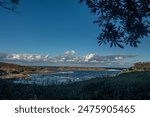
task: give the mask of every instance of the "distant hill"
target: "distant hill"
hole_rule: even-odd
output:
[[[134,64],[135,65],[127,69],[124,69],[121,73],[135,72],[138,71],[150,71],[150,62],[138,62]]]
[[[55,71],[55,70],[51,68],[47,69],[49,68],[34,67],[24,66],[8,63],[0,62],[0,77],[3,78],[27,78],[28,75],[34,73],[50,73]]]
[[[87,71],[89,70],[90,71],[102,71],[107,70],[105,68],[91,67],[58,67],[58,70],[67,70],[65,71],[72,70],[76,70],[85,71],[83,70]]]
[[[130,68],[130,70],[139,71],[150,71],[150,62],[137,62],[139,63],[135,63],[133,67]]]
[[[0,70],[3,70],[8,72],[19,71],[31,71],[34,69],[32,67],[22,66],[14,64],[8,63],[0,62]]]
[[[3,78],[15,78],[22,77],[23,78],[27,77],[27,73],[26,75],[25,71],[28,71],[32,69],[24,66],[23,66],[12,64],[0,62],[0,77]]]

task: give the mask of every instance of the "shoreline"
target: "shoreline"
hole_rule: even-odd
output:
[[[104,68],[92,67],[60,67],[62,66],[56,67],[51,67],[47,66],[43,67],[38,66],[36,67],[24,66],[13,64],[0,62],[0,78],[4,78],[8,79],[19,78],[27,79],[30,74],[49,74],[54,73],[58,71],[103,71],[108,70]]]

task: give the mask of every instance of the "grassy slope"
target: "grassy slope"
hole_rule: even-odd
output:
[[[31,85],[13,84],[8,80],[0,80],[0,99],[150,99],[150,72],[132,72],[134,73],[130,73],[122,74],[116,77],[112,78],[97,78],[85,81],[72,84],[56,86],[57,85],[49,86],[41,86]]]

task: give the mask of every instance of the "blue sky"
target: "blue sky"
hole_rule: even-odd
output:
[[[43,63],[42,59],[47,56],[48,60],[45,64],[50,65],[70,65],[106,66],[118,66],[123,65],[129,66],[138,61],[149,61],[150,55],[149,51],[150,49],[150,41],[149,37],[142,39],[142,43],[140,44],[138,48],[132,48],[127,46],[125,49],[115,48],[111,48],[107,45],[98,46],[97,41],[97,36],[100,34],[98,25],[91,23],[97,18],[91,15],[89,10],[86,5],[78,3],[78,0],[62,0],[58,1],[54,0],[45,0],[41,2],[41,0],[21,0],[20,4],[16,10],[20,13],[16,13],[2,9],[0,11],[0,15],[1,19],[0,24],[0,51],[1,61],[3,60],[16,61],[22,60],[20,61],[26,63],[26,61],[31,62],[30,58],[36,59],[41,56],[40,62],[37,63]],[[53,62],[52,59],[57,58],[61,59],[64,58],[65,60],[61,62]],[[75,59],[75,57],[78,62],[65,62],[68,60]],[[66,52],[69,52],[66,59]],[[120,57],[120,59],[115,59],[115,57]],[[110,64],[104,64],[109,62],[109,60]],[[107,61],[103,61],[107,58]],[[31,56],[29,58],[26,56]],[[18,58],[15,56],[18,55]],[[36,58],[35,56],[39,56]],[[85,59],[89,59],[88,61]]]

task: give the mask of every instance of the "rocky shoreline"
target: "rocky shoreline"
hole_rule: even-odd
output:
[[[73,71],[77,70],[84,71],[103,71],[107,70],[105,68],[89,67],[36,67],[24,66],[13,64],[0,62],[0,78],[4,78],[8,79],[19,78],[27,79],[30,75],[31,74],[48,74],[53,73],[59,71],[68,71],[73,70]]]
[[[8,78],[6,79],[21,78],[26,79],[28,78],[30,74],[46,74],[55,72],[55,70],[53,69],[48,68],[36,67],[24,66],[13,64],[0,62],[0,78]]]

